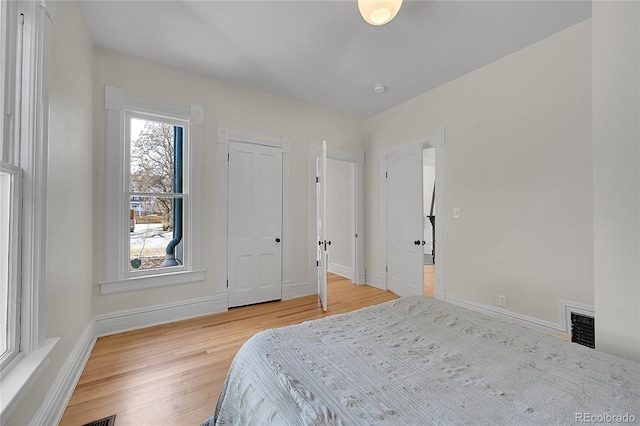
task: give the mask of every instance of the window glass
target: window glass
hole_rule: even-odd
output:
[[[183,127],[157,120],[135,117],[131,117],[129,123],[129,192],[128,196],[129,212],[128,232],[129,236],[129,272],[142,271],[183,265],[183,167]]]
[[[163,266],[165,267],[183,265],[182,235],[178,232],[183,226],[181,215],[176,215],[176,211],[173,207],[174,204],[182,204],[182,200],[178,198],[160,197],[147,197],[131,196],[131,202],[129,232],[129,271],[137,271],[162,268],[168,250],[173,253],[177,263]]]
[[[9,267],[10,263],[9,258],[9,249],[11,230],[10,215],[12,202],[11,197],[12,175],[0,170],[0,298],[2,317],[0,320],[1,329],[0,348],[0,358],[4,358],[9,346],[9,337],[7,332],[9,324],[9,290],[10,286],[9,277]]]
[[[0,162],[0,328],[0,368],[4,367],[16,355],[19,344],[19,330],[18,305],[19,299],[18,294],[19,286],[17,265],[20,253],[19,237],[20,213],[19,197],[20,185],[20,170],[9,164]]]

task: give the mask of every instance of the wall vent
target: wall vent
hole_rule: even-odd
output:
[[[88,423],[82,426],[114,426],[115,422],[115,418],[116,416],[114,413],[114,415],[98,420]]]
[[[592,317],[571,312],[571,341],[591,348],[595,348],[595,319]]]

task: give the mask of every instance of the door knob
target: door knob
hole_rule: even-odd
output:
[[[414,243],[414,245],[420,245],[420,240],[415,240]]]
[[[281,241],[280,238],[276,238],[275,240],[277,244],[278,243]]]

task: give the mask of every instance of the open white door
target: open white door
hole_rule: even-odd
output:
[[[326,311],[328,306],[327,291],[328,246],[332,243],[326,240],[326,187],[325,183],[327,158],[327,148],[326,141],[323,141],[321,153],[316,159],[316,192],[317,196],[316,209],[316,224],[318,245],[317,246],[318,288],[318,292],[322,305],[324,311]]]
[[[387,171],[386,175],[387,191],[387,235],[388,289],[400,296],[419,295],[423,294],[423,220],[422,216],[423,208],[422,177],[422,147],[418,144],[408,144],[389,150],[386,155]]]

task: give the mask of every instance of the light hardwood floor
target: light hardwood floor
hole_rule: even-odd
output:
[[[322,311],[317,295],[232,309],[227,312],[100,338],[94,348],[64,414],[60,424],[78,426],[116,414],[116,426],[137,425],[197,425],[212,414],[232,358],[243,343],[255,333],[265,329],[284,326],[333,314],[346,312],[398,298],[395,294],[368,286],[355,286],[340,276],[329,274],[329,309],[326,313]]]
[[[424,295],[430,297],[434,297],[435,281],[435,265],[424,265]]]

